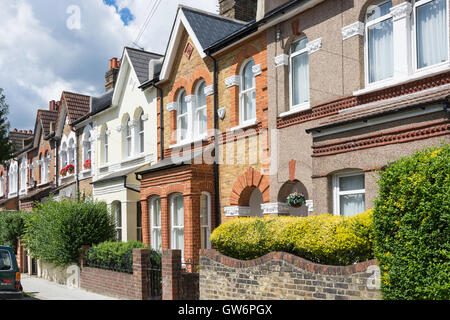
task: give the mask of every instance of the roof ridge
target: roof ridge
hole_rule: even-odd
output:
[[[212,17],[213,18],[215,18],[223,20],[227,20],[231,22],[234,22],[238,24],[246,25],[248,23],[246,22],[241,20],[235,19],[228,17],[223,16],[219,14],[217,14],[200,9],[188,6],[183,4],[179,4],[179,8],[188,10],[193,11],[197,13],[205,14]]]
[[[66,94],[78,95],[79,96],[91,97],[90,95],[78,93],[73,92],[65,90],[62,92],[63,95]]]
[[[162,57],[164,56],[161,54],[160,54],[153,52],[145,50],[133,48],[128,46],[123,47],[126,49],[134,50],[132,51],[138,51],[144,53],[155,55]]]

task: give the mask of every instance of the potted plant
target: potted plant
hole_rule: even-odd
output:
[[[64,168],[60,170],[60,175],[64,177],[67,175],[67,168]]]
[[[67,166],[67,171],[70,173],[68,174],[73,174],[75,169],[73,165],[71,164]]]
[[[289,195],[287,198],[287,204],[292,207],[294,208],[298,208],[302,206],[307,202],[303,193],[299,193],[295,192],[290,194]]]
[[[84,165],[84,169],[89,170],[87,169],[91,169],[91,159],[87,159],[84,164],[83,167]]]

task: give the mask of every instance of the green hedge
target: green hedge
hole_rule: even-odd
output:
[[[388,166],[382,174],[379,183],[379,195],[375,203],[374,215],[375,235],[375,255],[380,264],[382,275],[382,291],[384,299],[450,299],[450,230],[449,226],[450,216],[450,148],[448,144],[418,152],[411,157],[403,158]]]
[[[339,216],[327,215],[304,217],[278,217],[256,218],[242,218],[230,221],[216,228],[211,237],[211,243],[218,251],[227,256],[243,260],[249,260],[260,257],[271,252],[281,251],[293,254],[317,263],[332,265],[349,265],[357,262],[366,261],[373,258],[373,242],[372,213],[369,211],[357,216],[348,218]]]
[[[86,261],[88,266],[117,271],[133,273],[132,272],[133,263],[132,254],[133,249],[138,248],[147,248],[145,244],[137,241],[130,242],[107,242],[101,243],[90,248],[86,253]],[[161,255],[157,252],[151,249],[150,250],[150,260],[153,267],[161,267]]]
[[[40,258],[42,260],[58,265],[65,265],[77,262],[82,245],[91,245],[114,239],[115,233],[115,223],[112,216],[108,212],[106,203],[100,202],[75,202],[67,201],[57,202],[50,200],[43,205],[39,203],[32,214],[27,216],[25,223],[26,231],[24,237],[25,247],[30,250],[32,256]]]
[[[0,213],[0,245],[11,246],[16,253],[17,249],[18,240],[24,235],[25,229],[24,220],[27,213],[18,211],[20,212],[12,212]]]

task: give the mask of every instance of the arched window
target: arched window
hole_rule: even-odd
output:
[[[92,136],[91,130],[92,130],[90,126],[86,126],[84,130],[83,137],[82,145],[83,151],[83,169],[87,170],[91,168],[92,154],[92,144],[91,140]]]
[[[67,167],[68,163],[67,152],[67,144],[64,142],[62,145],[60,153],[61,159],[61,168],[63,168]]]
[[[291,110],[304,109],[309,108],[309,89],[310,91],[309,82],[309,52],[307,46],[308,40],[305,36],[291,43],[290,52],[290,72],[291,82],[290,80],[291,88]]]
[[[22,158],[20,166],[20,191],[22,192],[26,191],[27,187],[27,160],[26,158]]]
[[[107,164],[109,160],[109,140],[108,136],[109,134],[107,125],[104,125],[102,132],[102,144],[101,142],[102,150],[102,162],[103,164]]]
[[[69,141],[68,150],[68,159],[69,165],[74,165],[75,163],[75,143],[73,138],[72,137]]]
[[[141,155],[143,152],[144,154],[145,148],[144,142],[145,144],[144,135],[144,124],[143,115],[144,115],[143,111],[141,111],[138,116],[137,121],[137,126],[136,130],[137,136],[137,149]]]
[[[116,226],[116,239],[118,242],[122,241],[122,217],[121,202],[119,201],[114,201],[111,206],[112,212]]]
[[[172,249],[177,249],[182,251],[182,258],[184,255],[184,200],[182,194],[178,194],[171,197],[171,245]]]
[[[161,224],[161,201],[159,197],[153,197],[150,201],[149,211],[150,210],[151,236],[150,234],[152,248],[155,250],[162,251]]]
[[[127,116],[124,123],[124,141],[125,159],[130,158],[132,153],[132,134],[130,124],[130,118],[131,117]]]
[[[256,87],[255,76],[252,68],[255,64],[253,59],[251,59],[244,64],[241,70],[241,75],[240,98],[240,113],[239,117],[241,125],[254,121],[256,118]]]
[[[195,136],[199,137],[205,135],[207,131],[207,101],[205,91],[206,85],[205,81],[201,81],[197,87],[196,94],[196,105],[194,118],[195,120]]]
[[[3,173],[1,173],[0,178],[0,197],[3,197],[4,193],[4,178]]]
[[[414,2],[414,15],[416,30],[415,29],[416,49],[416,68],[419,69],[442,63],[447,62],[449,58],[448,37],[448,15],[447,0],[421,0]]]
[[[11,163],[9,170],[9,175],[8,173],[9,179],[9,194],[17,194],[18,182],[18,166],[17,162],[13,161],[15,162]]]
[[[203,193],[200,197],[200,217],[201,239],[201,249],[210,249],[211,247],[210,239],[211,229],[211,197],[209,193]]]
[[[392,7],[392,1],[382,1],[375,5],[372,5],[367,9],[365,21],[366,47],[366,67],[367,83],[372,83],[394,77],[394,60],[393,37],[393,19],[390,10]]]
[[[40,184],[44,184],[45,183],[44,160],[42,154],[40,154],[39,157],[39,176]]]
[[[180,93],[178,99],[177,125],[177,137],[178,142],[180,142],[184,141],[188,138],[189,126],[188,112],[188,108],[186,100],[186,91],[183,89]]]
[[[45,152],[44,162],[43,167],[44,165],[44,179],[45,183],[49,182],[50,180],[50,155],[48,151]]]

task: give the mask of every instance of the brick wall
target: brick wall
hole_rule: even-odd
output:
[[[371,266],[378,265],[374,260],[348,266],[330,266],[320,265],[286,253],[271,253],[261,258],[249,261],[242,261],[226,257],[214,250],[202,250],[200,257],[200,300],[258,300],[262,299],[279,300],[376,300],[380,298],[380,292],[376,289],[371,289],[369,284],[374,274]]]
[[[149,295],[150,289],[150,278],[147,271],[150,269],[149,249],[133,249],[133,274],[124,273],[88,267],[84,267],[84,255],[89,247],[84,245],[80,261],[81,270],[80,275],[80,287],[86,290],[105,295],[132,300],[140,300],[157,299],[161,297],[152,297]]]

